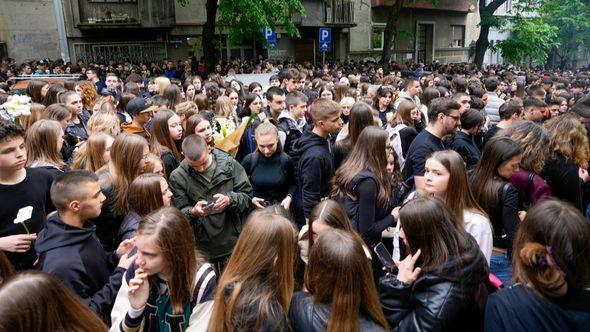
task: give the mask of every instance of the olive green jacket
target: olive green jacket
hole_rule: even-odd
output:
[[[252,188],[245,171],[241,165],[228,154],[218,149],[213,149],[212,153],[216,163],[216,167],[210,184],[189,165],[186,160],[182,161],[179,167],[172,172],[169,180],[171,189],[173,193],[172,203],[187,216],[193,227],[197,243],[197,247],[210,259],[220,258],[231,254],[233,248],[242,229],[244,219],[249,210],[251,204]],[[213,196],[219,193],[228,196],[230,200],[229,205],[222,212],[213,213],[201,218],[192,215],[191,210],[198,201],[204,200],[210,202],[217,201]]]

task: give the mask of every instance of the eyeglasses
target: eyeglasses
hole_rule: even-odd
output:
[[[448,114],[450,115],[446,115],[444,116],[450,117],[456,121],[460,121],[460,116],[456,116],[452,115]]]

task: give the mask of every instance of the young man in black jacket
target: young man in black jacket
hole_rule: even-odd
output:
[[[296,91],[288,94],[286,98],[286,103],[287,109],[280,114],[278,120],[278,126],[279,130],[285,133],[286,137],[285,143],[283,147],[284,152],[290,155],[293,153],[293,147],[297,140],[300,139],[303,134],[304,128],[306,126],[305,115],[307,108],[307,103],[308,99],[306,95],[298,91]]]
[[[51,188],[51,199],[59,212],[49,218],[45,227],[39,234],[35,247],[40,256],[38,268],[55,276],[59,279],[73,292],[96,313],[102,317],[105,322],[109,321],[110,312],[121,284],[123,274],[135,258],[128,255],[134,244],[134,239],[123,241],[115,253],[106,254],[95,233],[95,225],[87,219],[98,217],[105,198],[101,191],[97,176],[93,173],[83,170],[75,170],[59,175],[55,180]]]
[[[305,131],[303,135],[296,143],[296,150],[299,155],[298,168],[299,187],[301,192],[301,196],[302,206],[305,218],[309,218],[309,214],[314,207],[321,199],[329,194],[330,181],[335,171],[333,157],[333,148],[328,138],[329,134],[336,134],[343,127],[343,122],[340,116],[341,108],[339,104],[331,100],[323,99],[318,99],[311,105],[311,113],[314,124],[313,129]]]

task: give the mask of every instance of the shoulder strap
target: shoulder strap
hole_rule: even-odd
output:
[[[281,168],[285,174],[287,171],[288,160],[288,156],[285,152],[281,152],[280,155],[280,162]]]
[[[250,175],[252,175],[255,168],[257,164],[258,163],[259,155],[258,151],[254,151],[251,156],[250,171]]]

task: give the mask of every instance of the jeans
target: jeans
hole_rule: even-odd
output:
[[[491,257],[490,266],[490,272],[493,274],[505,284],[509,281],[512,276],[512,269],[511,262],[507,255],[507,253],[501,254],[493,252]]]

